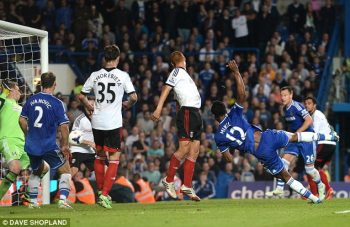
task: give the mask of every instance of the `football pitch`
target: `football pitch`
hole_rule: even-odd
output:
[[[29,209],[25,207],[4,207],[0,208],[0,218],[12,219],[19,218],[69,218],[71,227],[103,227],[112,226],[117,227],[124,226],[128,227],[135,226],[159,226],[163,227],[178,226],[201,226],[199,227],[208,226],[212,227],[225,226],[289,226],[298,227],[305,226],[309,227],[316,226],[320,227],[323,226],[350,226],[350,201],[345,199],[336,199],[315,205],[299,199],[253,200],[205,200],[200,202],[184,201],[161,202],[153,204],[113,204],[113,209],[109,210],[101,208],[97,205],[92,205],[74,204],[74,210],[66,210],[58,209],[56,205],[43,206],[39,209]],[[0,221],[0,227],[4,225]]]

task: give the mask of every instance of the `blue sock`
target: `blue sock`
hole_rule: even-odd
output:
[[[59,189],[60,193],[60,200],[66,200],[67,196],[68,197],[70,189],[68,188],[61,188]]]
[[[318,140],[320,141],[325,140],[325,135],[323,134],[318,133],[318,137],[319,139]]]

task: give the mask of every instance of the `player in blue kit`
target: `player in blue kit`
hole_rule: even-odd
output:
[[[290,133],[289,132],[273,130],[267,130],[263,132],[257,127],[248,123],[243,116],[243,107],[239,106],[245,101],[245,86],[235,61],[231,60],[228,64],[228,66],[233,73],[235,78],[237,89],[237,97],[236,102],[228,113],[223,102],[218,101],[214,101],[211,110],[219,124],[218,128],[215,134],[215,141],[218,147],[226,161],[232,161],[232,156],[229,149],[237,149],[243,152],[254,155],[264,166],[269,173],[281,179],[285,182],[295,191],[304,197],[309,199],[314,203],[320,203],[321,200],[304,187],[301,183],[294,179],[284,167],[284,165],[277,153],[277,149],[287,146],[288,142],[305,141],[314,141],[322,139],[329,140],[338,140],[337,134],[327,135],[312,132]]]
[[[325,197],[325,186],[322,182],[318,170],[314,167],[314,163],[316,158],[316,146],[315,142],[294,142],[288,144],[284,151],[283,157],[282,159],[284,163],[286,169],[288,170],[290,163],[294,162],[296,158],[300,155],[303,157],[305,165],[305,171],[312,179],[316,183],[319,197],[322,201]],[[288,86],[281,88],[281,95],[283,107],[284,114],[284,118],[288,126],[288,130],[292,132],[314,132],[312,125],[313,121],[311,116],[301,103],[293,100],[293,88]],[[285,183],[279,179],[277,179],[277,186],[275,190],[265,193],[269,197],[275,196],[279,197],[283,197],[284,193],[284,187]]]
[[[68,128],[69,121],[65,112],[62,101],[53,96],[56,85],[56,78],[53,73],[50,72],[41,74],[41,80],[42,92],[35,94],[28,99],[23,107],[19,120],[20,126],[26,137],[24,148],[28,155],[30,160],[30,164],[33,171],[28,182],[29,190],[29,194],[31,202],[29,208],[35,208],[39,207],[37,200],[38,191],[40,183],[40,179],[48,172],[48,164],[52,170],[56,170],[60,175],[59,185],[60,199],[58,204],[59,208],[72,208],[65,199],[69,196],[71,174],[68,159],[70,153],[68,144],[69,126]],[[60,143],[61,151],[56,141],[57,128],[62,136]]]

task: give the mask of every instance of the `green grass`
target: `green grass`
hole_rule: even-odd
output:
[[[109,210],[101,208],[97,205],[89,206],[91,205],[74,204],[74,210],[63,210],[59,209],[54,205],[44,206],[39,209],[29,209],[25,207],[6,207],[0,208],[0,218],[70,218],[70,227],[104,227],[111,226],[115,227],[128,226],[160,226],[164,227],[177,226],[208,226],[212,227],[225,226],[281,226],[285,227],[289,226],[298,227],[305,226],[309,227],[316,226],[318,227],[325,226],[329,227],[334,226],[350,226],[350,213],[342,214],[336,214],[335,211],[350,210],[350,201],[345,199],[336,199],[329,201],[317,205],[309,204],[305,201],[297,199],[263,200],[207,200],[196,203],[196,202],[187,201],[161,202],[147,205],[139,204],[113,204],[113,209]]]

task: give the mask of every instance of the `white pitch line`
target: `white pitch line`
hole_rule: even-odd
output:
[[[337,211],[333,213],[340,214],[350,213],[350,210],[345,210],[341,211]]]

